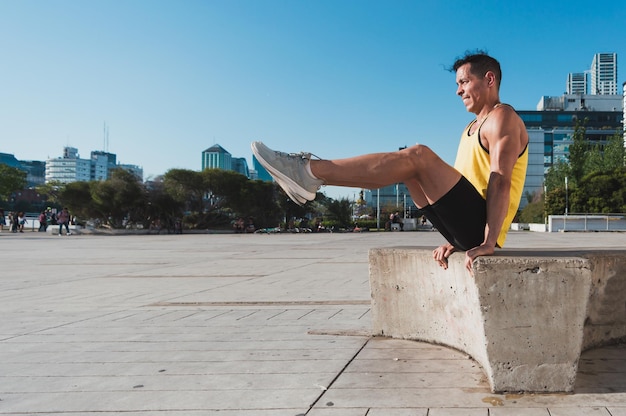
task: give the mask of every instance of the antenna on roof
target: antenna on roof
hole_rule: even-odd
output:
[[[103,150],[106,152],[108,152],[109,139],[109,130],[105,120],[103,130]]]

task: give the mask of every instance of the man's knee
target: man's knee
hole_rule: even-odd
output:
[[[403,150],[408,152],[411,156],[422,159],[427,158],[431,158],[433,157],[438,158],[435,152],[429,147],[425,145],[420,144],[416,144]]]

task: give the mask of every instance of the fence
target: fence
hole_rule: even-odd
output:
[[[548,232],[569,231],[626,231],[626,214],[575,214],[571,215],[550,215],[548,218]]]

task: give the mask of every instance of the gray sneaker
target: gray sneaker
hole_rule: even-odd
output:
[[[272,150],[259,141],[251,143],[252,151],[261,165],[266,169],[291,199],[298,204],[302,205],[308,201],[314,200],[317,192],[323,183],[323,181],[314,177],[307,171],[306,166],[310,163],[311,153],[289,154]]]

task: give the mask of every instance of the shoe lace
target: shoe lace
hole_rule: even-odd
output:
[[[300,159],[305,160],[309,160],[313,157],[317,159],[318,160],[323,160],[318,156],[309,152],[289,153],[287,153],[279,151],[275,151],[279,156],[284,157]]]

